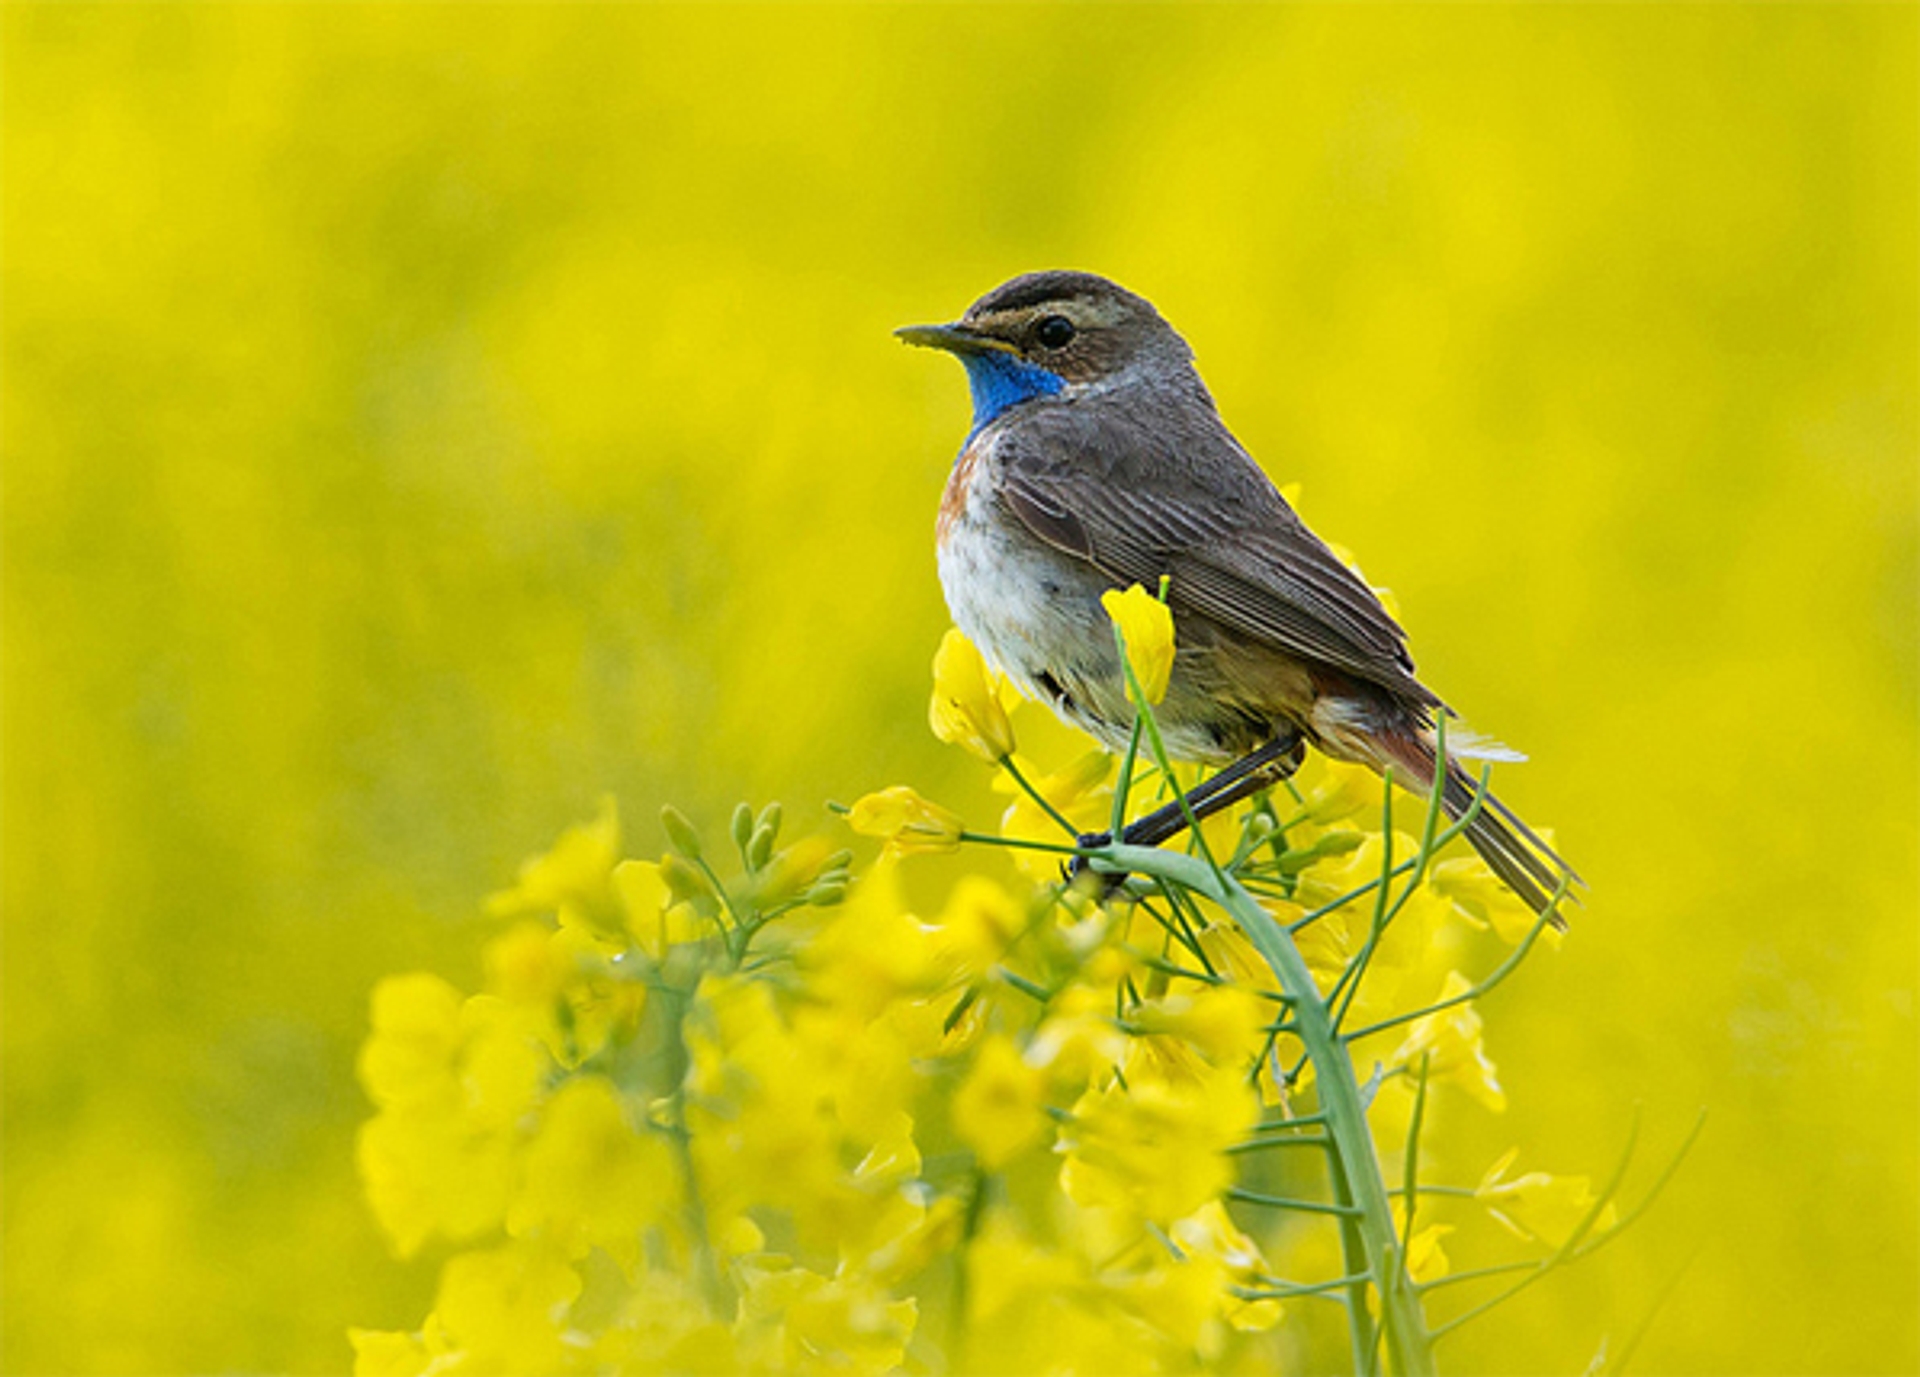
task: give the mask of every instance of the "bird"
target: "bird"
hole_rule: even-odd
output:
[[[938,573],[953,622],[1013,686],[1114,751],[1126,749],[1136,716],[1101,595],[1136,584],[1163,592],[1175,626],[1176,659],[1156,718],[1170,757],[1224,768],[1188,795],[1195,810],[1212,811],[1273,784],[1296,768],[1308,746],[1333,759],[1364,765],[1425,797],[1438,785],[1443,807],[1493,872],[1531,909],[1561,925],[1557,900],[1579,876],[1511,810],[1477,787],[1463,759],[1522,759],[1498,743],[1449,727],[1442,770],[1436,723],[1453,710],[1417,677],[1406,634],[1369,586],[1309,529],[1222,419],[1187,343],[1148,300],[1095,273],[1056,270],[1024,273],[987,292],[952,323],[901,327],[900,340],[957,355],[969,381],[973,420],[941,494],[936,524]],[[1173,808],[1125,828],[1124,841],[1158,845],[1185,822]]]

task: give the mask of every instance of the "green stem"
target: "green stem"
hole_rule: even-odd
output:
[[[1401,1377],[1430,1377],[1435,1371],[1428,1328],[1417,1293],[1405,1269],[1404,1256],[1352,1064],[1306,963],[1286,933],[1242,886],[1203,857],[1117,844],[1091,853],[1097,868],[1108,867],[1176,883],[1207,895],[1228,912],[1279,979],[1282,989],[1294,1000],[1295,1035],[1300,1038],[1315,1069],[1316,1082],[1336,1163],[1356,1213],[1351,1220],[1363,1246],[1367,1272],[1375,1287],[1394,1371]]]
[[[1282,1197],[1235,1187],[1228,1190],[1228,1198],[1237,1202],[1290,1211],[1323,1214],[1350,1218],[1359,1212],[1351,1206],[1294,1197]]]
[[[948,1327],[951,1340],[949,1348],[956,1370],[964,1370],[967,1347],[970,1339],[969,1323],[971,1248],[984,1215],[989,1186],[989,1173],[976,1165],[972,1174],[972,1189],[966,1206],[959,1245],[955,1250],[955,1273]]]
[[[1123,836],[1126,819],[1126,813],[1134,769],[1141,740],[1142,722],[1136,717],[1127,749],[1122,759],[1114,790],[1111,823],[1109,836],[1116,839]]]
[[[1015,763],[1012,755],[1000,759],[1000,765],[1037,806],[1072,838],[1078,839],[1079,830],[1029,781]]]
[[[666,985],[660,1002],[666,1037],[666,1067],[672,1090],[667,1099],[667,1134],[685,1182],[684,1217],[693,1248],[693,1269],[698,1287],[714,1316],[723,1318],[734,1310],[737,1301],[733,1289],[721,1271],[711,1242],[697,1167],[691,1152],[691,1134],[686,1125],[686,1082],[691,1059],[685,1043],[685,1022],[691,1001],[690,991]]]
[[[1071,857],[1079,854],[1077,847],[1059,845],[987,833],[980,833],[963,829],[958,835],[961,842],[1043,852],[1065,857]]]

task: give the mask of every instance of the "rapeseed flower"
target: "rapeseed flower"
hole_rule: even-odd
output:
[[[379,984],[359,1074],[376,1111],[360,1132],[359,1161],[369,1202],[397,1252],[449,1244],[434,1308],[416,1332],[353,1331],[359,1373],[718,1371],[877,1374],[912,1364],[1042,1373],[1211,1371],[1273,1365],[1301,1339],[1259,1348],[1291,1315],[1274,1274],[1347,1269],[1323,1214],[1275,1193],[1267,1147],[1330,1144],[1337,1121],[1324,1083],[1354,1068],[1325,1060],[1295,1016],[1304,998],[1356,1031],[1372,1075],[1357,1124],[1368,1171],[1401,1158],[1419,1086],[1452,1086],[1489,1111],[1505,1104],[1458,959],[1502,899],[1469,864],[1428,863],[1424,882],[1379,878],[1420,849],[1415,836],[1383,837],[1351,771],[1310,768],[1295,799],[1207,824],[1207,850],[1258,880],[1260,900],[1166,882],[1148,899],[1060,884],[1056,852],[1015,853],[1027,872],[963,873],[919,915],[902,875],[907,856],[959,847],[961,820],[903,785],[861,798],[847,821],[886,846],[857,884],[827,837],[778,844],[779,808],[733,814],[738,876],[679,814],[667,815],[672,851],[659,862],[622,858],[612,806],[522,867],[518,884],[489,903],[505,926],[484,945],[478,994],[423,973]],[[1110,819],[1112,761],[1091,753],[1050,771],[998,737],[1001,687],[957,632],[938,660],[949,738],[1001,763],[1016,790],[1004,832],[1036,841]],[[1540,1243],[1562,1242],[1594,1206],[1586,1177],[1508,1176],[1509,1154],[1475,1192],[1494,1221]],[[1173,651],[1164,606],[1137,588],[1109,596],[1150,707]],[[1445,1275],[1452,1219],[1418,1221],[1394,1287],[1371,1287],[1382,1325],[1403,1325],[1411,1285]],[[1273,941],[1292,942],[1303,977],[1268,959]],[[1377,1224],[1401,1238],[1405,1219],[1381,1204]]]
[[[1616,1222],[1616,1212],[1611,1202],[1595,1213],[1597,1201],[1588,1176],[1558,1176],[1536,1171],[1509,1179],[1506,1174],[1519,1155],[1518,1147],[1505,1152],[1488,1170],[1475,1191],[1475,1198],[1485,1205],[1493,1218],[1522,1238],[1558,1248],[1592,1215],[1592,1229],[1607,1230]]]
[[[1435,1224],[1420,1229],[1408,1240],[1406,1264],[1409,1276],[1417,1284],[1426,1284],[1448,1275],[1452,1267],[1442,1246],[1442,1239],[1455,1231],[1455,1225]]]
[[[1128,661],[1147,703],[1156,706],[1163,700],[1168,688],[1175,655],[1174,628],[1171,612],[1164,603],[1139,585],[1135,584],[1123,591],[1111,590],[1101,596],[1102,606],[1119,629],[1125,644]]]
[[[677,1163],[663,1135],[634,1126],[614,1085],[603,1077],[587,1075],[571,1079],[553,1095],[525,1149],[521,1180],[504,1222],[509,1235],[546,1238],[572,1259],[597,1246],[630,1264],[638,1260],[637,1248],[646,1230],[667,1218],[680,1204],[681,1188]]]
[[[515,1242],[494,1249],[457,1254],[443,1268],[434,1311],[449,1346],[463,1351],[464,1366],[477,1370],[528,1373],[559,1371],[566,1363],[566,1341],[561,1322],[582,1289],[581,1277],[559,1252],[543,1244]]]
[[[1029,781],[1037,800],[1006,774],[995,778],[994,789],[1013,797],[1002,818],[1001,835],[1021,841],[1059,844],[1072,840],[1059,825],[1063,817],[1079,835],[1104,829],[1111,811],[1111,790],[1107,782],[1113,771],[1113,759],[1102,751],[1081,754],[1058,771],[1043,772],[1022,768],[1022,778]],[[1010,852],[1015,865],[1033,879],[1045,881],[1057,874],[1058,861],[1046,852],[1020,849]]]
[[[896,786],[863,796],[852,807],[848,821],[854,832],[883,839],[890,855],[905,855],[950,851],[958,848],[964,826],[958,816],[924,798],[908,786]]]
[[[1044,1071],[1028,1064],[1012,1041],[1002,1034],[983,1039],[974,1057],[971,1069],[954,1095],[952,1106],[957,1134],[975,1150],[980,1164],[990,1169],[1001,1168],[1022,1151],[1039,1142],[1050,1128],[1046,1107],[1047,1076]]]
[[[962,746],[991,764],[1012,756],[1016,742],[1007,709],[1014,695],[1007,681],[987,666],[980,652],[956,627],[945,632],[933,661],[934,684],[928,714],[933,732],[941,741]]]
[[[600,811],[593,821],[569,828],[549,850],[523,863],[513,888],[492,895],[487,902],[488,912],[500,916],[537,912],[558,912],[563,918],[596,925],[617,924],[619,913],[611,887],[612,870],[620,860],[621,831],[617,805],[610,796],[602,799]]]
[[[1477,926],[1490,928],[1504,941],[1516,945],[1538,926],[1538,916],[1504,884],[1478,856],[1461,856],[1442,861],[1433,866],[1429,881],[1435,893],[1451,903],[1455,910]],[[1539,939],[1555,947],[1565,938],[1562,932],[1550,926],[1540,930]]]
[[[1489,1110],[1503,1111],[1507,1100],[1497,1078],[1497,1070],[1484,1049],[1482,1021],[1471,1000],[1459,1001],[1473,986],[1459,971],[1449,971],[1436,1002],[1458,1001],[1412,1022],[1410,1033],[1387,1061],[1392,1067],[1413,1068],[1425,1063],[1432,1082],[1454,1084]]]
[[[1116,1078],[1102,1087],[1089,1089],[1071,1108],[1071,1117],[1060,1129],[1061,1183],[1067,1195],[1081,1206],[1122,1210],[1161,1226],[1193,1212],[1225,1190],[1235,1174],[1225,1152],[1244,1137],[1257,1118],[1258,1099],[1237,1067],[1174,1082],[1148,1079],[1129,1085]]]

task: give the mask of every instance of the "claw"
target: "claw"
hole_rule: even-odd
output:
[[[1071,884],[1092,873],[1090,859],[1084,855],[1078,855],[1062,867],[1063,878]],[[1102,875],[1098,898],[1103,902],[1110,898],[1124,886],[1128,876],[1123,872]],[[1083,850],[1097,849],[1109,845],[1113,839],[1110,832],[1080,834],[1076,839],[1076,845]]]

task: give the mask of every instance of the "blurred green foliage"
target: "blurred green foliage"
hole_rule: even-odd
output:
[[[1192,341],[1229,422],[1321,528],[1398,593],[1425,675],[1479,726],[1533,753],[1499,785],[1525,816],[1550,822],[1593,886],[1573,939],[1493,1003],[1494,1052],[1518,1107],[1487,1141],[1602,1171],[1636,1101],[1675,1137],[1705,1104],[1709,1131],[1662,1211],[1570,1282],[1539,1288],[1445,1356],[1457,1371],[1572,1370],[1632,1330],[1685,1265],[1637,1357],[1650,1372],[1900,1372],[1920,1363],[1916,1294],[1916,317],[1917,13],[1909,6],[706,8],[8,5],[4,10],[5,904],[5,1352],[8,1371],[339,1370],[346,1323],[403,1325],[423,1312],[432,1271],[389,1258],[352,1181],[353,1051],[377,975],[427,965],[470,985],[482,895],[609,789],[639,818],[670,797],[711,827],[735,797],[779,797],[809,826],[824,802],[904,777],[984,802],[986,781],[925,731],[926,664],[945,623],[931,561],[931,509],[967,410],[959,372],[887,338],[1029,267],[1096,268],[1151,296]]]

